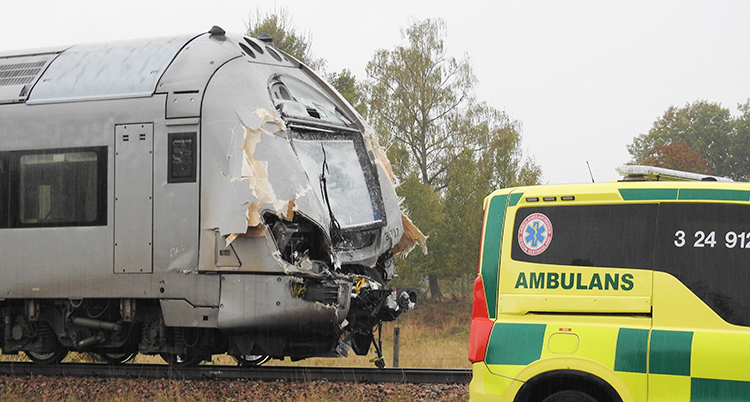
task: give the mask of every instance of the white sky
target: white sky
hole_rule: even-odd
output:
[[[243,33],[250,13],[258,7],[267,12],[275,6],[287,8],[298,31],[309,31],[313,36],[313,55],[328,60],[328,72],[349,68],[360,80],[365,78],[365,66],[377,49],[391,49],[403,43],[400,32],[412,19],[441,18],[447,22],[448,34],[446,42],[448,54],[459,58],[467,53],[479,80],[478,97],[523,123],[523,148],[543,169],[545,183],[590,182],[587,160],[597,182],[618,178],[613,168],[630,160],[626,147],[637,134],[646,133],[654,122],[671,105],[680,106],[701,99],[719,103],[736,113],[736,105],[750,98],[750,22],[750,2],[721,0],[701,1],[506,1],[386,0],[363,2],[336,0],[221,1],[193,0],[132,0],[115,2],[102,0],[27,0],[6,4],[0,14],[0,51],[68,44],[205,32],[215,24],[230,32]]]

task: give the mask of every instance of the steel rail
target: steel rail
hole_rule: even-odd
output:
[[[159,379],[164,378],[198,380],[215,379],[224,380],[259,381],[318,381],[323,380],[339,382],[372,383],[400,383],[469,384],[472,375],[470,369],[376,368],[346,367],[310,367],[288,366],[266,366],[249,368],[220,365],[203,365],[195,367],[176,368],[163,364],[136,364],[110,365],[102,363],[64,363],[56,365],[41,365],[25,362],[0,362],[0,375],[32,375],[74,377],[131,378]]]

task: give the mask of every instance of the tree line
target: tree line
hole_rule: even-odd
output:
[[[452,291],[467,293],[476,274],[484,198],[495,188],[540,184],[542,171],[532,158],[523,154],[521,147],[521,123],[476,97],[475,90],[479,83],[467,56],[459,58],[450,55],[445,47],[446,25],[440,18],[413,22],[401,32],[406,45],[376,51],[366,67],[367,78],[359,81],[348,69],[325,74],[326,78],[342,95],[376,130],[392,164],[398,183],[397,191],[410,218],[428,237],[429,253],[415,252],[397,262],[399,276],[393,284],[404,286],[427,286],[432,297],[441,297],[446,286]],[[325,70],[326,60],[314,57],[311,51],[311,35],[297,32],[286,9],[278,9],[265,13],[258,9],[248,25],[247,35],[270,34],[276,46],[318,71]]]
[[[683,107],[670,106],[654,123],[648,133],[636,136],[631,144],[626,146],[631,158],[629,163],[647,165],[727,177],[737,181],[750,181],[750,99],[746,102],[738,105],[739,114],[734,116],[729,109],[720,104],[703,100],[688,103]]]

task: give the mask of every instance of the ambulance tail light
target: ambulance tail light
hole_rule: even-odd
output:
[[[487,303],[482,278],[483,277],[479,276],[474,280],[472,319],[470,334],[470,339],[468,359],[471,363],[483,361],[486,354],[488,343],[493,326],[493,321],[489,320]]]

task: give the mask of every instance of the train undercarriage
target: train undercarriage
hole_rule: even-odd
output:
[[[253,366],[262,364],[272,358],[298,360],[315,356],[346,356],[350,348],[358,355],[366,355],[374,341],[373,332],[380,322],[393,320],[400,312],[398,306],[394,306],[393,290],[376,290],[360,291],[352,303],[349,313],[343,323],[309,329],[299,328],[272,329],[254,328],[242,331],[235,330],[225,332],[215,328],[181,327],[166,326],[159,301],[151,299],[28,299],[6,300],[2,303],[2,353],[7,355],[22,352],[32,361],[39,364],[56,364],[61,362],[70,351],[95,354],[103,361],[113,364],[127,363],[139,354],[160,356],[169,364],[175,366],[192,366],[211,359],[212,355],[229,354],[240,366]],[[311,291],[302,297],[317,298],[326,297],[326,288],[321,286]],[[412,300],[402,292],[400,309],[407,309]],[[375,344],[376,351],[380,354],[379,344]]]

